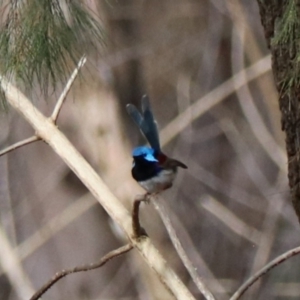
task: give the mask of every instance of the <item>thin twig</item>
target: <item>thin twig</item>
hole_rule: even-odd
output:
[[[240,298],[253,283],[272,269],[288,259],[300,253],[300,247],[296,247],[296,248],[290,250],[284,253],[273,260],[261,269],[255,274],[248,279],[233,295],[230,299],[231,300],[236,300]]]
[[[207,300],[215,300],[214,296],[212,294],[201,279],[197,273],[196,268],[194,267],[192,263],[187,256],[179,240],[172,224],[171,223],[170,219],[165,211],[165,209],[161,202],[157,201],[154,196],[151,200],[159,214],[167,230],[171,240],[177,252],[183,263],[193,280],[199,290]]]
[[[3,155],[8,153],[16,149],[21,147],[32,143],[41,139],[37,136],[35,135],[31,137],[23,140],[12,145],[6,148],[1,151],[0,152],[0,156],[4,156]]]
[[[128,252],[133,249],[133,245],[132,244],[128,244],[126,245],[121,247],[115,250],[110,251],[109,253],[102,257],[100,261],[96,263],[92,264],[85,265],[73,268],[74,269],[64,270],[58,273],[51,279],[33,295],[30,299],[31,300],[37,300],[48,290],[58,281],[64,277],[70,274],[80,272],[93,270],[98,268],[102,266],[106,263],[113,258],[117,257]]]
[[[72,74],[63,91],[56,104],[52,114],[50,118],[54,123],[56,123],[63,104],[69,92],[72,85],[78,74],[80,69],[83,67],[87,60],[85,54],[80,60],[78,63],[77,67],[75,69]]]

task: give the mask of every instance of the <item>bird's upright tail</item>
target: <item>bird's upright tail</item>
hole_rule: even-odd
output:
[[[151,147],[159,152],[161,152],[157,124],[154,118],[151,108],[149,98],[146,94],[142,98],[142,113],[132,104],[127,104],[126,108],[128,113],[136,124],[149,143]]]

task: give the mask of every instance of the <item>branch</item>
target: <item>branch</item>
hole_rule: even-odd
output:
[[[63,91],[56,104],[52,114],[51,117],[50,117],[53,122],[56,123],[63,104],[69,92],[72,85],[78,74],[80,69],[83,67],[86,62],[86,56],[82,56],[82,57],[79,61],[77,66],[73,72]]]
[[[255,103],[254,98],[250,91],[249,85],[244,85],[241,89],[235,89],[239,104],[252,132],[266,153],[275,164],[285,173],[287,172],[286,164],[287,156],[285,150],[276,140],[267,125],[263,118],[262,112],[260,111]],[[245,69],[246,62],[245,59],[245,49],[248,48],[249,40],[246,41],[245,26],[233,26],[232,42],[233,44],[231,49],[236,49],[231,54],[232,57],[231,64],[233,72],[235,73],[242,69]],[[240,6],[239,1],[235,1],[237,5],[233,4],[234,7]],[[246,81],[246,75],[245,73],[241,75]],[[264,84],[263,89],[266,88]],[[269,94],[266,98],[270,97]]]
[[[128,244],[126,245],[121,247],[115,250],[110,251],[109,253],[102,257],[100,261],[96,263],[92,264],[85,265],[73,268],[74,269],[64,270],[58,273],[51,279],[33,295],[30,299],[31,300],[37,300],[58,281],[69,274],[93,270],[98,268],[102,266],[110,260],[115,257],[117,257],[128,252],[133,249],[133,245],[132,244]]]
[[[58,129],[53,122],[40,113],[40,111],[19,91],[3,77],[0,75],[1,86],[5,92],[7,101],[23,116],[34,129],[37,135],[47,143],[61,158],[79,178],[112,218],[125,232],[128,238],[144,259],[149,266],[156,272],[160,280],[175,298],[180,299],[195,299],[175,273],[167,264],[165,260],[147,237],[140,239],[135,239],[132,227],[132,219],[129,212],[125,208],[123,204],[116,198],[94,170],[68,140]]]
[[[72,74],[63,91],[56,104],[52,114],[50,118],[54,123],[55,124],[56,123],[63,104],[67,96],[74,81],[78,74],[80,69],[83,67],[86,62],[86,58],[87,57],[83,56],[78,63],[77,67],[75,69]],[[39,140],[41,139],[37,136],[35,135],[31,137],[22,141],[16,143],[4,149],[4,150],[0,151],[0,156],[1,156],[10,152],[16,149],[34,142]]]
[[[18,256],[16,252],[15,252],[2,227],[0,225],[0,263],[1,267],[7,276],[19,299],[26,300],[34,291],[34,290],[30,281],[25,273]]]
[[[274,259],[255,274],[248,279],[233,295],[230,299],[231,300],[236,300],[240,298],[252,284],[256,281],[261,277],[274,268],[291,257],[292,257],[300,253],[300,247],[297,247],[293,249],[288,251]]]
[[[261,236],[261,232],[253,227],[249,226],[246,222],[238,217],[230,210],[211,195],[203,195],[200,202],[202,207],[205,209],[215,217],[233,232],[243,238],[256,245],[258,245],[260,241]]]
[[[57,233],[64,228],[74,221],[79,215],[81,215],[90,208],[96,204],[92,195],[87,193],[81,197],[71,204],[57,215],[41,227],[34,233],[24,241],[19,243],[17,247],[14,249],[17,253],[20,260],[23,260],[33,253],[50,239]],[[0,277],[2,273],[0,269]]]
[[[161,144],[164,145],[171,141],[175,137],[189,125],[200,116],[219,103],[227,97],[246,84],[267,72],[271,70],[270,55],[267,55],[255,63],[234,75],[229,79],[225,81],[221,84],[191,105],[183,112],[175,118],[160,132]]]
[[[37,136],[35,135],[22,141],[16,143],[6,148],[1,151],[0,152],[0,156],[4,156],[3,155],[8,153],[25,145],[27,145],[39,140],[41,139]]]
[[[135,200],[134,201],[132,213],[132,228],[134,235],[135,238],[138,238],[142,236],[142,235],[147,236],[147,234],[143,227],[141,227],[139,219],[139,207],[142,201],[143,202],[148,202],[148,198],[149,194],[147,192],[146,194],[137,196]]]
[[[155,208],[158,212],[167,230],[173,245],[175,248],[179,256],[194,282],[199,290],[207,300],[215,300],[214,296],[212,294],[201,279],[197,273],[195,268],[192,263],[187,256],[185,251],[182,246],[172,225],[170,219],[167,214],[164,207],[161,202],[157,201],[154,196],[151,200],[153,203]]]
[[[134,201],[132,213],[132,226],[134,234],[134,235],[137,239],[141,234],[141,228],[139,220],[139,207],[141,203],[144,200],[140,199],[135,199]]]

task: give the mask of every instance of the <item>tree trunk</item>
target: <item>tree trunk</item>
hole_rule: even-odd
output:
[[[300,222],[300,169],[299,164],[300,158],[299,154],[300,142],[300,128],[298,125],[300,112],[299,99],[300,70],[299,63],[299,49],[300,23],[299,19],[300,11],[300,1],[296,0],[284,1],[262,0],[258,0],[262,24],[264,28],[265,36],[267,43],[272,55],[272,67],[276,86],[279,93],[279,104],[282,116],[281,121],[282,129],[286,134],[286,144],[288,164],[288,176],[291,192],[293,205]]]

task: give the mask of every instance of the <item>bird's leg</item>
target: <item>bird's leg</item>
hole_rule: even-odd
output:
[[[142,236],[147,236],[147,234],[144,228],[142,227],[141,227],[139,219],[139,207],[141,203],[141,202],[145,202],[149,201],[148,196],[149,198],[149,194],[147,192],[146,194],[137,196],[134,201],[132,213],[132,226],[135,239],[136,238],[138,238]]]

